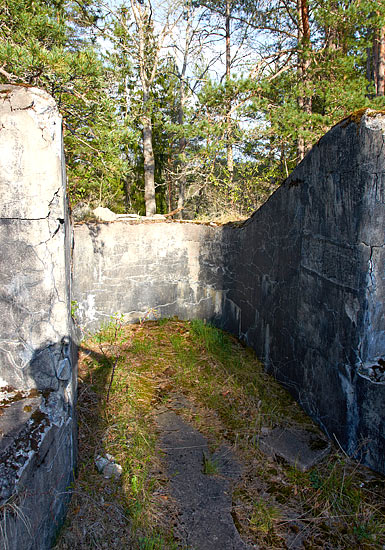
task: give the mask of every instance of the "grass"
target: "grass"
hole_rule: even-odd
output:
[[[301,548],[308,550],[368,549],[383,550],[385,543],[385,516],[384,479],[353,462],[336,449],[318,466],[305,473],[263,454],[257,446],[261,430],[279,426],[304,426],[316,432],[316,427],[285,390],[266,374],[252,351],[227,334],[200,321],[161,320],[126,326],[116,318],[95,337],[83,343],[79,360],[79,473],[66,526],[58,543],[57,550],[96,548],[147,550],[174,550],[184,548],[175,528],[178,509],[169,492],[168,481],[157,442],[155,407],[172,402],[173,396],[183,394],[192,405],[179,412],[208,438],[212,450],[224,443],[231,445],[243,467],[243,474],[233,491],[233,518],[244,540],[256,548],[272,549]],[[105,480],[94,468],[95,455],[110,453],[124,469],[120,480]],[[206,475],[218,475],[218,465],[208,455],[202,466]]]
[[[214,458],[205,454],[204,454],[203,459],[203,472],[204,474],[209,476],[218,475],[220,472],[218,461]]]

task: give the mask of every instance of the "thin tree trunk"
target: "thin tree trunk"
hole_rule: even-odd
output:
[[[373,54],[374,76],[375,82],[376,96],[385,96],[385,26],[375,31],[374,35],[373,48]]]
[[[185,200],[186,190],[186,173],[184,164],[183,160],[185,152],[186,146],[186,141],[185,137],[181,137],[179,141],[179,148],[180,168],[179,178],[178,199],[177,208],[181,209],[177,215],[178,218],[183,219],[183,209]],[[184,105],[185,99],[184,88],[182,92],[181,89],[181,95],[178,116],[178,124],[182,126],[184,121]],[[184,86],[184,82],[182,82],[182,89]]]
[[[339,42],[339,38],[337,29],[338,17],[337,18],[338,11],[338,7],[337,2],[330,2],[330,10],[335,16],[334,20],[325,28],[325,45],[328,50],[337,50],[340,46]],[[309,33],[309,39],[310,37],[310,31]]]
[[[299,76],[304,88],[304,93],[298,97],[298,104],[301,110],[310,116],[312,112],[312,98],[306,95],[306,89],[308,88],[309,78],[308,72],[310,65],[309,53],[310,45],[310,30],[308,4],[307,0],[297,0],[298,22],[298,46]],[[311,144],[307,142],[303,136],[299,136],[297,142],[297,157],[299,162],[302,160],[311,147]]]
[[[366,78],[368,82],[372,82],[374,81],[373,62],[373,47],[370,47],[366,48],[367,55],[366,68]]]
[[[179,76],[180,80],[178,113],[178,124],[182,130],[184,124],[184,120],[186,97],[186,75],[192,35],[192,12],[191,3],[187,2],[187,26],[185,36],[185,44],[184,49],[182,70]],[[178,191],[177,212],[176,217],[183,220],[184,214],[183,209],[186,196],[186,190],[187,186],[185,153],[187,141],[183,134],[179,140],[179,153],[178,168],[177,172],[179,180]]]
[[[123,180],[124,200],[125,209],[125,213],[127,214],[129,209],[129,203],[130,203],[129,199],[130,193],[130,182],[128,176],[126,175]]]
[[[226,127],[226,141],[227,163],[227,168],[229,176],[229,181],[231,184],[233,180],[234,164],[232,138],[231,102],[230,96],[227,100]],[[230,84],[231,72],[231,0],[226,0],[225,30],[226,38],[226,88]]]
[[[166,181],[167,185],[166,190],[167,190],[166,194],[166,198],[168,206],[168,214],[173,211],[172,210],[172,206],[173,188],[173,184],[171,175],[172,165],[172,158],[168,154],[167,160],[168,170],[166,174]]]
[[[142,118],[143,130],[143,144],[144,166],[144,176],[145,196],[146,216],[153,216],[156,212],[155,189],[155,161],[152,142],[152,125],[151,116],[145,113],[148,110],[149,94],[144,92],[143,97],[143,108],[144,114]]]
[[[177,216],[179,219],[183,219],[183,210],[186,192],[186,175],[184,157],[186,146],[186,139],[183,135],[179,140],[179,150],[178,173],[179,180],[178,191],[178,196],[177,207],[178,211]],[[188,47],[187,43],[189,32],[187,32],[185,52],[184,53],[184,61],[180,77],[179,103],[178,108],[178,124],[182,129],[184,122],[184,109],[186,100],[185,87],[185,78],[187,66]]]
[[[144,178],[144,192],[146,216],[153,216],[156,212],[155,189],[155,160],[152,141],[152,127],[150,97],[150,92],[156,73],[158,60],[159,50],[157,50],[149,75],[148,72],[148,59],[145,46],[146,42],[146,28],[148,17],[147,8],[141,9],[142,2],[131,0],[131,5],[136,24],[138,35],[138,52],[139,70],[143,96],[142,101],[143,113],[142,117],[143,133]]]

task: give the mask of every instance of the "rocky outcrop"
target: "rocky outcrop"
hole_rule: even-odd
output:
[[[76,388],[76,357],[71,335],[70,296],[70,266],[71,234],[65,198],[65,178],[62,145],[61,119],[53,99],[38,89],[3,85],[0,89],[0,246],[1,253],[0,274],[1,291],[0,296],[0,429],[1,433],[0,452],[0,545],[10,550],[43,550],[50,547],[51,541],[61,522],[69,496],[68,486],[72,478],[76,459],[76,424],[74,414],[74,404]]]

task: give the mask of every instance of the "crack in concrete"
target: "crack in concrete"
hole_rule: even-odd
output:
[[[61,191],[61,186],[54,193],[52,198],[48,204],[48,211],[47,215],[43,217],[33,218],[16,216],[4,217],[5,216],[0,217],[0,221],[19,221],[23,222],[44,221],[51,217],[51,208],[55,201],[60,197]],[[59,222],[64,224],[65,221],[63,216],[63,218],[56,218]]]
[[[23,221],[29,222],[27,221],[45,221],[50,215],[50,213],[48,213],[48,215],[42,218],[33,218],[13,217],[0,217],[0,221],[20,221],[24,222]]]
[[[9,98],[8,97],[8,101],[10,105],[11,112],[23,111],[28,110],[32,108],[34,108],[35,102],[33,99],[30,104],[24,107],[12,107],[12,100]]]

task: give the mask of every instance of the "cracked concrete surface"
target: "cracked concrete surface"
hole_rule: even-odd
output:
[[[2,127],[0,134],[0,188],[2,200],[0,206],[0,239],[2,254],[0,266],[0,278],[2,285],[0,296],[0,313],[2,320],[2,329],[0,335],[0,380],[5,384],[20,388],[29,388],[33,387],[58,389],[59,384],[55,371],[55,358],[58,352],[52,354],[53,348],[60,348],[61,337],[69,334],[68,294],[69,272],[65,264],[66,248],[68,244],[68,231],[65,227],[66,213],[63,182],[61,121],[54,100],[41,90],[6,86],[0,86],[0,104]],[[46,358],[43,362],[44,366],[38,373],[33,365],[37,357],[42,357],[44,350]]]
[[[254,348],[267,367],[298,399],[304,408],[349,454],[385,474],[384,382],[379,375],[385,367],[385,243],[385,159],[384,154],[385,116],[367,112],[358,124],[345,120],[325,135],[275,194],[240,228],[167,223],[138,224],[122,220],[109,224],[83,224],[76,229],[74,256],[75,291],[79,320],[85,328],[95,329],[118,310],[133,322],[152,308],[162,317],[204,318],[239,336]],[[53,533],[51,517],[62,518],[66,491],[75,461],[74,419],[71,412],[77,383],[71,378],[70,313],[70,233],[64,194],[65,182],[60,118],[53,100],[44,92],[31,88],[2,85],[0,89],[1,130],[0,135],[0,245],[2,250],[0,308],[0,385],[51,390],[49,403],[42,412],[54,427],[49,430],[38,453],[25,449],[26,465],[19,480],[34,490],[23,493],[21,506],[34,518],[33,541],[16,520],[10,525],[12,548],[33,550],[47,548]],[[233,532],[221,546],[237,549],[243,547]],[[187,514],[185,524],[193,525],[199,516]]]
[[[225,252],[218,233],[213,227],[182,224],[177,227],[172,223],[132,225],[128,222],[121,221],[111,224],[83,224],[76,228],[74,255],[74,296],[77,302],[77,314],[80,324],[88,329],[95,330],[100,324],[101,319],[107,320],[117,311],[124,313],[128,321],[135,321],[153,308],[161,318],[177,315],[181,318],[210,318],[219,313],[223,299],[222,282],[225,275],[222,258]]]
[[[1,120],[0,143],[0,245],[1,251],[0,274],[1,287],[0,292],[0,394],[12,396],[0,403],[0,505],[2,510],[0,529],[0,544],[11,550],[45,550],[50,548],[53,537],[62,522],[69,496],[68,491],[76,461],[76,422],[73,409],[76,391],[76,360],[71,338],[70,299],[70,227],[65,201],[66,184],[62,144],[61,119],[53,99],[40,89],[0,85],[0,112]]]
[[[157,423],[161,448],[169,477],[171,494],[178,509],[178,517],[176,531],[181,544],[191,550],[245,550],[249,548],[242,540],[234,524],[232,516],[232,485],[239,477],[241,473],[240,466],[233,456],[231,449],[224,446],[211,455],[209,451],[208,442],[204,436],[172,409],[162,406],[157,411]],[[216,466],[216,475],[208,475],[204,470],[205,459]]]

